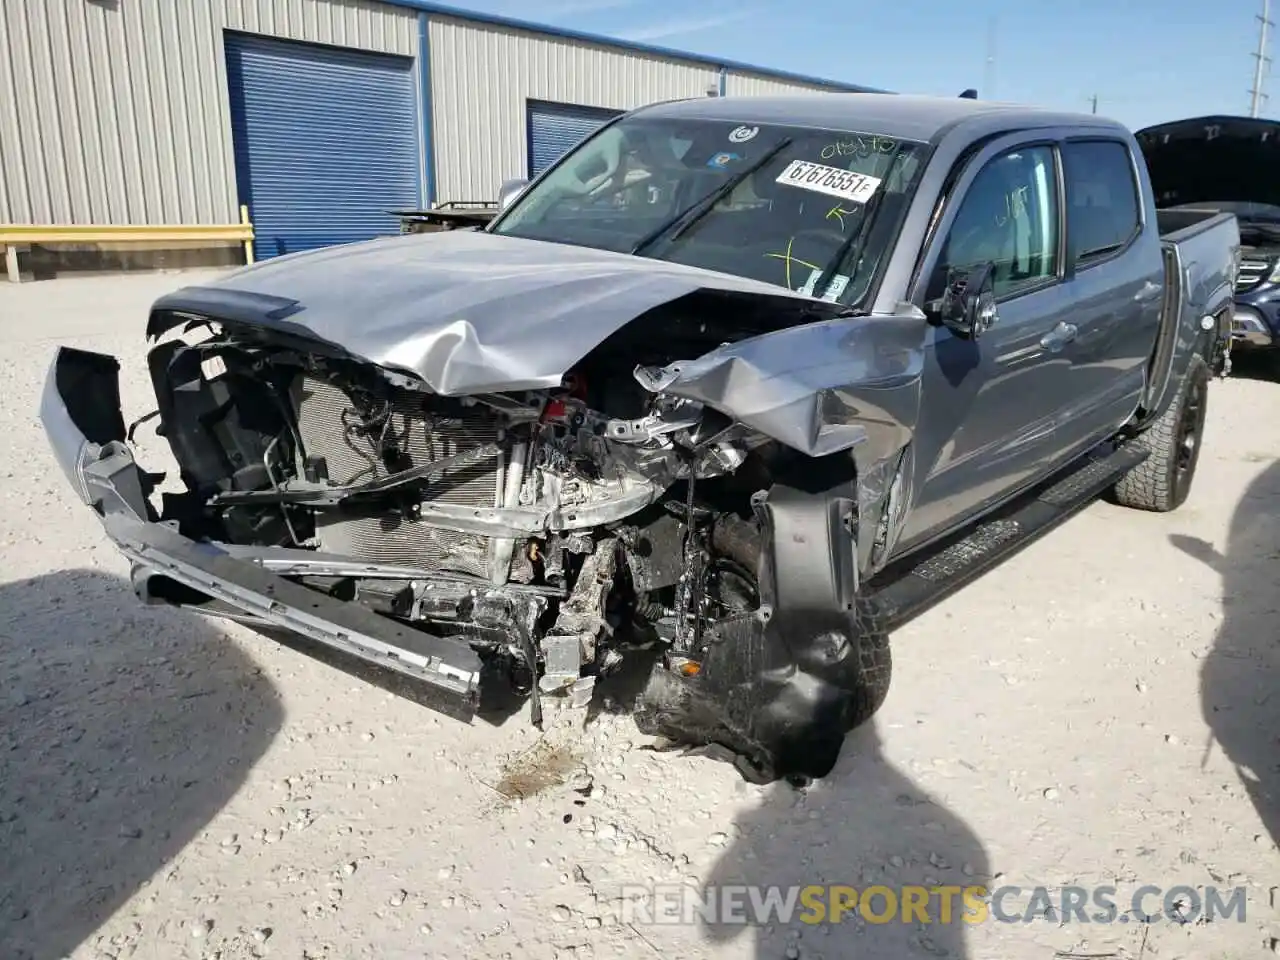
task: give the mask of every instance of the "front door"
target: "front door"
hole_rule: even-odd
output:
[[[959,205],[948,227],[944,219],[924,301],[938,298],[950,269],[967,269],[989,262],[995,265],[996,322],[976,341],[960,337],[941,326],[933,326],[924,374],[925,405],[916,434],[917,496],[901,541],[903,548],[939,533],[1032,479],[1059,456],[1054,427],[1070,401],[1069,336],[1064,336],[1071,307],[1062,278],[1063,230],[1059,198],[1056,148],[1051,144],[1020,144],[977,159],[977,172],[958,186]]]

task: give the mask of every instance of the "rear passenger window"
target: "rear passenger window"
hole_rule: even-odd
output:
[[[1066,143],[1062,151],[1067,200],[1067,225],[1069,246],[1074,264],[1079,268],[1105,258],[1128,244],[1140,229],[1139,201],[1130,152],[1125,144],[1113,141],[1086,141]]]

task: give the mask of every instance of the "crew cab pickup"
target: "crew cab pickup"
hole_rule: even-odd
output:
[[[540,723],[544,697],[589,700],[597,682],[633,663],[651,671],[633,712],[644,732],[716,748],[751,778],[821,777],[831,769],[847,730],[873,716],[889,690],[889,632],[1102,494],[1139,510],[1172,511],[1188,497],[1199,454],[1210,380],[1226,363],[1240,238],[1231,213],[1157,213],[1151,181],[1132,133],[1105,119],[972,101],[868,93],[779,98],[712,98],[650,105],[609,122],[523,189],[483,228],[396,237],[277,258],[159,298],[145,324],[160,427],[178,468],[176,491],[136,462],[119,404],[117,359],[64,346],[54,358],[40,412],[52,446],[76,491],[131,562],[141,597],[290,632],[417,679],[449,713],[470,719],[494,682],[512,686]]]

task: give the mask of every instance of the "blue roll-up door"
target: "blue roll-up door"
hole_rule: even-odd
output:
[[[540,102],[529,102],[527,108],[529,178],[536,177],[584,138],[620,112],[598,108]]]
[[[398,233],[400,223],[386,211],[419,206],[419,139],[412,59],[227,32],[225,42],[238,192],[242,203],[248,204],[255,231],[255,254],[262,258]]]

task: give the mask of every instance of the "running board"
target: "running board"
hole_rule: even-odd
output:
[[[881,626],[887,633],[896,630],[1074,515],[1113,485],[1119,478],[1146,459],[1149,452],[1135,445],[1126,445],[1084,458],[1074,469],[981,523],[961,538],[920,558],[909,557],[891,566],[870,582],[869,598]]]

